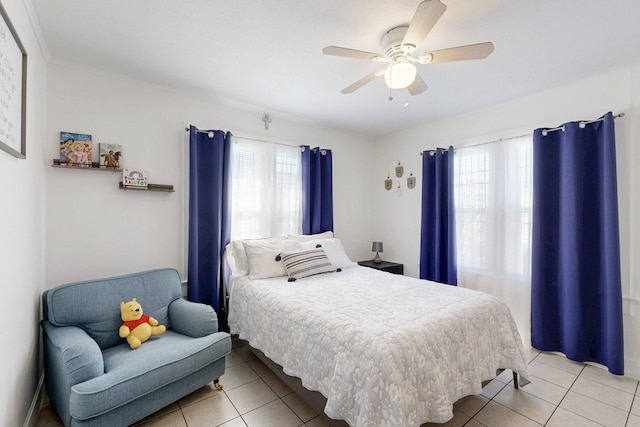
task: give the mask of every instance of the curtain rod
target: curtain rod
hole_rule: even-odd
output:
[[[458,147],[460,149],[462,149],[474,147],[491,144],[504,141],[507,141],[524,137],[532,135],[532,133],[526,133],[528,134],[524,134],[516,136],[505,138],[501,138],[489,141],[479,143],[475,144]],[[428,151],[431,153],[436,151],[434,150],[426,150],[424,151]],[[448,149],[443,149],[443,151],[448,151]],[[423,154],[423,152],[420,152],[421,157]],[[455,151],[457,148],[453,150],[455,154]]]
[[[265,143],[280,145],[288,147],[301,147],[298,145],[287,144],[266,140],[258,139],[256,138],[239,135],[234,134],[232,133],[233,138],[238,138]],[[203,133],[208,134],[214,130],[203,130],[197,129],[198,134],[199,133]],[[189,127],[185,127],[185,131],[189,132],[190,128]],[[212,134],[208,137],[213,138],[213,134]]]
[[[604,120],[604,117],[599,118],[593,120],[581,121],[578,123],[580,128],[584,129],[586,125]],[[547,136],[549,132],[557,131],[560,130],[564,131],[565,129],[564,125],[556,128],[544,129],[542,130],[542,134],[543,136]],[[614,119],[625,117],[625,113],[623,112],[613,116]]]
[[[479,146],[495,143],[508,140],[520,138],[531,135],[531,133],[521,135],[507,138],[501,138],[496,140],[470,145],[460,147],[461,149]],[[604,120],[604,117],[602,117],[597,119],[585,121],[579,121],[579,128],[584,129],[587,124],[589,124]],[[542,131],[542,135],[545,136],[550,132],[560,130],[564,131],[564,126],[562,126],[557,128],[545,129]],[[625,113],[623,112],[613,116],[614,119],[621,118],[625,117]],[[436,150],[426,150],[425,151],[433,152]],[[448,151],[448,149],[443,149],[443,151]],[[423,152],[419,153],[422,157]]]
[[[213,130],[204,130],[196,129],[197,133],[202,133],[209,134],[209,137],[212,138],[213,138]],[[190,132],[190,128],[189,127],[185,127],[185,131],[188,132]]]

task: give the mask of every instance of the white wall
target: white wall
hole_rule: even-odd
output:
[[[46,162],[58,157],[59,131],[67,131],[92,134],[94,144],[101,142],[123,144],[123,166],[146,169],[151,183],[175,185],[175,193],[140,192],[118,190],[121,174],[103,171],[69,170],[50,167],[46,169],[47,212],[46,281],[49,287],[67,282],[161,267],[175,267],[186,280],[188,137],[184,127],[193,124],[199,128],[228,130],[239,136],[252,136],[263,140],[300,145],[319,146],[332,149],[334,166],[334,219],[336,236],[341,238],[348,253],[354,260],[369,257],[373,218],[368,215],[373,204],[372,177],[372,139],[352,135],[271,114],[272,122],[267,131],[261,118],[264,112],[247,112],[217,104],[209,100],[80,68],[50,65],[48,75],[48,112],[47,131],[43,142]]]
[[[375,238],[384,241],[384,258],[404,263],[406,274],[419,277],[419,261],[421,185],[421,158],[419,154],[422,150],[453,145],[457,147],[530,133],[537,127],[554,127],[568,121],[596,118],[610,110],[615,113],[626,112],[626,117],[616,121],[619,193],[619,206],[624,305],[626,374],[640,379],[640,296],[639,273],[635,267],[640,261],[640,191],[638,187],[640,172],[631,166],[640,163],[640,151],[637,142],[640,137],[640,115],[633,106],[640,104],[640,65],[583,81],[484,110],[417,127],[380,138],[376,141],[375,158],[375,213],[374,228],[377,232]],[[416,189],[408,191],[404,177],[400,196],[395,189],[387,192],[382,185],[385,177],[391,173],[398,160],[405,166],[405,173],[411,171],[418,177]],[[530,344],[529,311],[523,312],[521,303],[510,305],[526,344]],[[527,300],[523,306],[530,307]]]
[[[570,120],[595,117],[608,110],[631,112],[616,123],[621,162],[619,166],[624,295],[640,298],[635,265],[639,259],[640,209],[640,188],[630,184],[638,181],[640,173],[630,166],[639,160],[640,150],[631,143],[640,137],[640,118],[631,106],[638,104],[640,66],[561,88],[484,111],[430,124],[378,139],[373,150],[370,139],[333,130],[272,114],[271,130],[266,131],[260,117],[265,113],[232,108],[201,98],[82,69],[46,64],[35,40],[22,0],[2,1],[28,52],[27,160],[18,160],[0,151],[0,189],[4,208],[0,214],[0,267],[5,293],[0,311],[0,321],[5,324],[0,369],[0,425],[22,425],[28,415],[42,369],[39,354],[40,292],[61,283],[163,266],[176,267],[184,279],[186,272],[186,125],[229,130],[241,136],[253,136],[278,142],[327,147],[334,151],[334,202],[335,230],[353,259],[369,259],[371,240],[382,240],[385,244],[384,258],[404,262],[407,274],[418,276],[421,150],[452,144],[456,146],[529,132],[535,127],[553,125]],[[60,130],[92,133],[95,141],[123,144],[127,165],[148,169],[153,183],[174,184],[176,193],[136,193],[116,189],[121,176],[105,172],[72,171],[51,168],[51,160],[58,156],[58,139]],[[640,378],[640,307],[636,299],[625,299],[625,327],[627,374]],[[405,177],[411,172],[419,178],[416,189],[385,192],[382,182],[400,160],[405,169]],[[14,326],[20,318],[21,328]]]
[[[45,81],[46,66],[31,28],[28,16],[21,0],[3,0],[3,5],[27,52],[27,71],[26,158],[22,161],[0,150],[0,194],[2,198],[0,213],[0,264],[1,284],[3,295],[0,299],[0,320],[3,343],[0,350],[0,379],[0,426],[20,426],[26,418],[36,390],[39,378],[40,294],[44,287],[44,178],[42,149],[45,115]]]

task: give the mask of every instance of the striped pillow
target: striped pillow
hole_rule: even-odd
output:
[[[308,250],[286,253],[281,253],[280,257],[286,269],[290,281],[309,276],[322,273],[336,271],[336,269],[329,260],[327,256],[322,248],[317,248]]]

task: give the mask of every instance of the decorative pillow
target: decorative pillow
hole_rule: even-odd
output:
[[[300,243],[304,249],[316,248],[318,245],[323,248],[327,256],[335,268],[344,268],[356,266],[358,264],[350,259],[346,253],[341,243],[340,239],[334,238],[328,239],[314,240]]]
[[[226,247],[226,258],[233,274],[238,276],[247,275],[250,271],[249,261],[244,246],[244,242],[249,242],[250,244],[254,242],[263,243],[271,243],[276,244],[287,240],[287,236],[282,236],[267,238],[245,239],[231,241]]]
[[[327,231],[321,233],[306,235],[296,235],[288,234],[286,238],[294,240],[301,242],[323,239],[333,238],[335,236],[334,235],[332,231]]]
[[[249,268],[248,278],[253,279],[259,279],[273,277],[286,276],[287,274],[285,267],[281,262],[276,261],[277,255],[284,251],[296,251],[302,249],[299,243],[295,241],[285,240],[274,240],[269,239],[262,241],[258,240],[248,241],[243,241],[244,250],[247,256]]]
[[[322,248],[312,249],[293,252],[284,252],[279,255],[288,275],[290,281],[317,274],[336,271],[336,267],[332,264]]]

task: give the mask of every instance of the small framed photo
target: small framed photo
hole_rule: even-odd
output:
[[[72,167],[92,167],[92,161],[93,145],[91,135],[71,132],[60,132],[60,164]]]
[[[147,171],[140,169],[135,169],[123,168],[123,187],[142,188],[147,188],[148,184]]]
[[[122,167],[122,145],[118,144],[99,143],[99,164],[101,168],[111,169],[116,170],[120,170]]]

